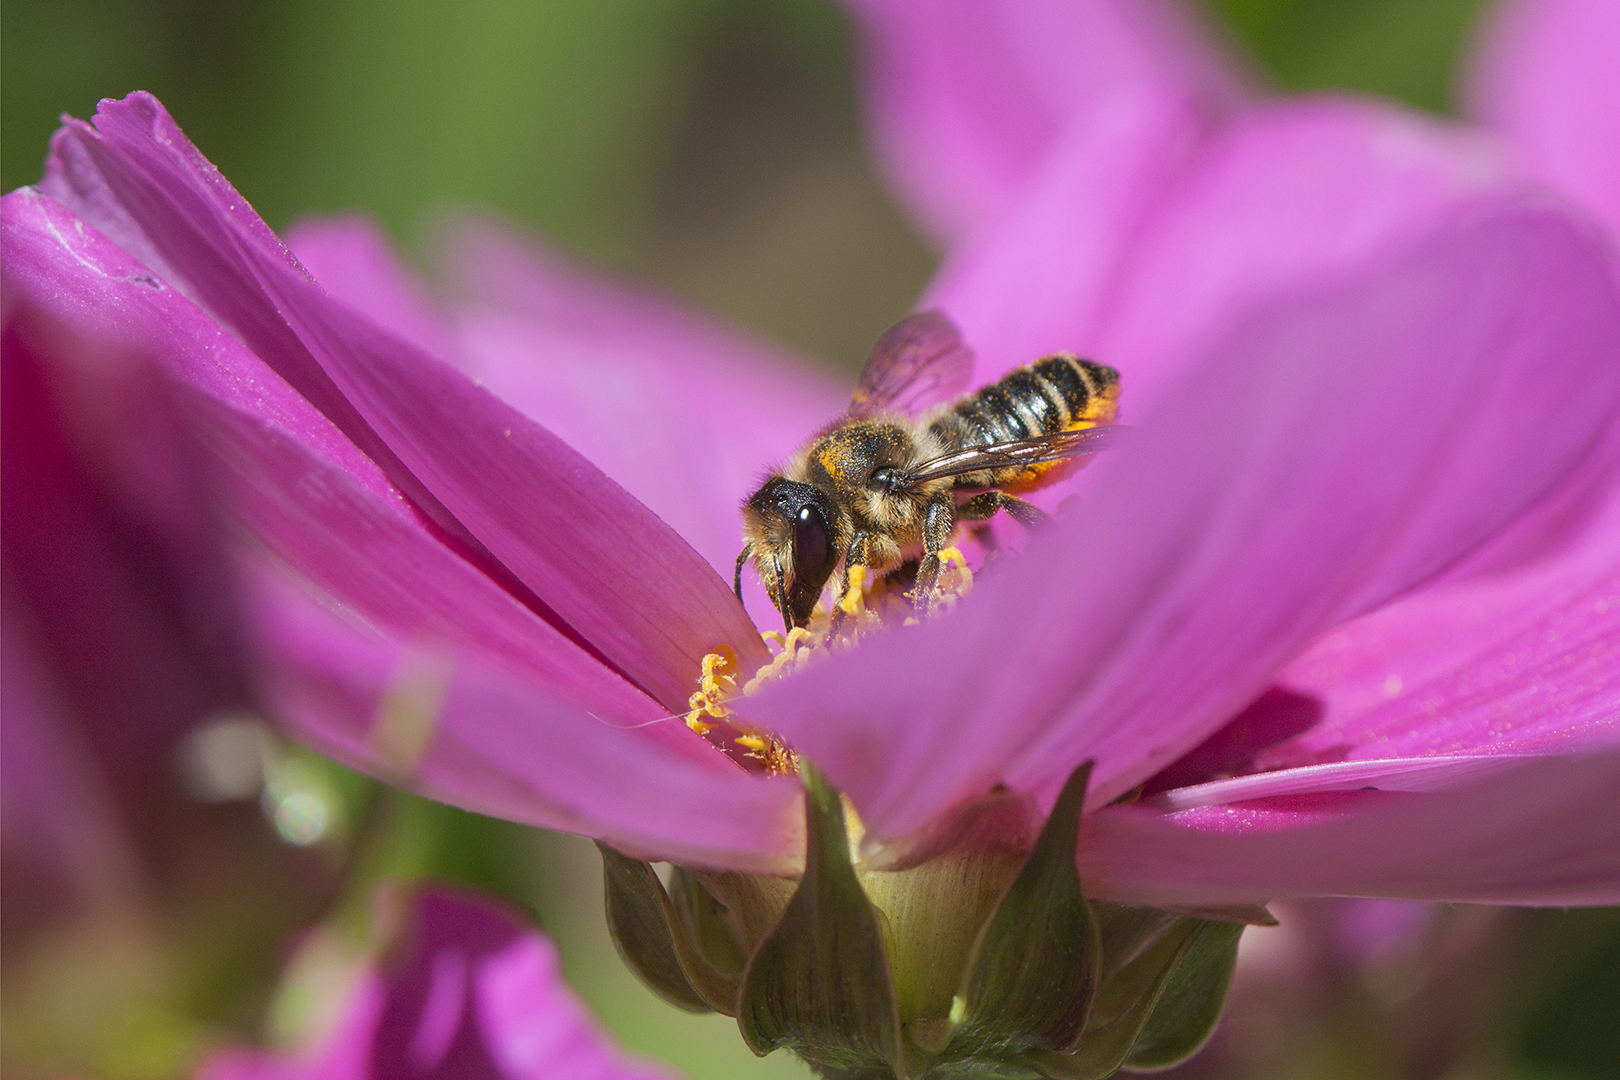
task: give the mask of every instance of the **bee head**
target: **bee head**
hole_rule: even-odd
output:
[[[743,506],[744,530],[756,567],[767,590],[783,617],[786,630],[806,625],[821,592],[839,559],[840,549],[836,541],[837,517],[830,499],[816,487],[778,475],[770,478]]]

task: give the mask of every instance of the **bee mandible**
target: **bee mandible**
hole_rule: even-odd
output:
[[[915,604],[925,614],[933,605],[943,552],[960,522],[982,522],[1002,509],[1027,528],[1048,517],[1018,495],[1070,474],[1083,458],[1115,443],[1119,375],[1115,369],[1067,354],[1048,355],[953,403],[935,405],[961,393],[972,371],[972,356],[954,325],[937,311],[904,318],[877,341],[844,415],[817,434],[743,503],[745,545],[737,558],[734,587],[740,602],[742,569],[751,559],[787,630],[806,625],[828,580],[841,565],[840,596],[848,591],[852,566],[883,576],[916,559]]]

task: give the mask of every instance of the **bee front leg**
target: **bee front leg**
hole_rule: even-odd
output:
[[[841,629],[848,616],[841,601],[848,593],[851,586],[851,573],[854,566],[859,565],[870,569],[871,556],[871,543],[869,534],[865,532],[857,532],[845,552],[840,580],[840,587],[834,599],[831,620],[831,629],[834,634]]]
[[[924,555],[919,565],[914,592],[916,607],[925,616],[931,611],[936,597],[938,580],[941,568],[940,552],[948,546],[957,521],[957,507],[948,495],[930,503],[925,513],[922,531]]]

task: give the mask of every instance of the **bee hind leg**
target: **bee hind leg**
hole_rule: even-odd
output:
[[[967,521],[982,521],[990,518],[999,510],[1004,510],[1023,527],[1030,528],[1046,524],[1054,519],[1047,512],[1022,499],[999,490],[991,490],[975,496],[956,509],[956,514],[959,519]]]

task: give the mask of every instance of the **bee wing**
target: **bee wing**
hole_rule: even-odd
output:
[[[979,471],[1039,465],[1116,448],[1129,437],[1129,429],[1112,425],[1063,431],[1043,436],[959,450],[921,462],[906,473],[903,479],[903,486],[910,487],[938,479]]]
[[[847,414],[851,419],[865,419],[884,411],[915,413],[927,406],[957,396],[966,387],[972,372],[973,354],[962,341],[959,331],[942,313],[931,311],[907,316],[883,334],[874,347],[851,399]]]

